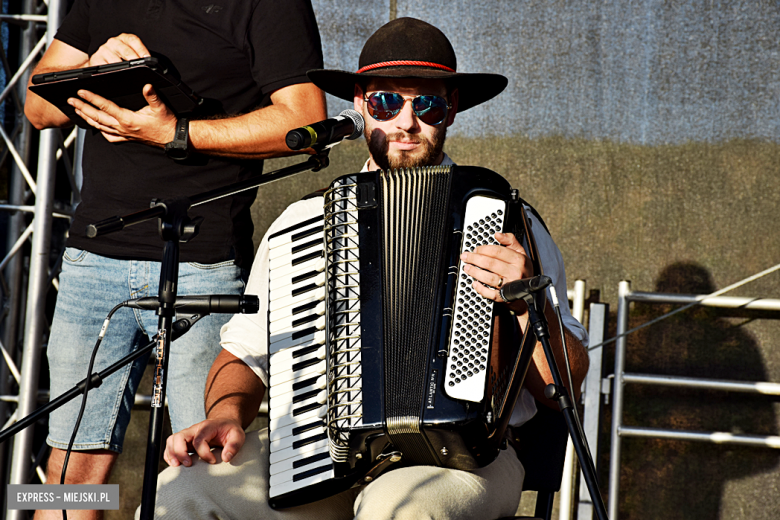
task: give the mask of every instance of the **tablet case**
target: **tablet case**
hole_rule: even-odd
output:
[[[33,76],[31,90],[56,106],[80,127],[88,127],[85,121],[75,114],[74,108],[67,103],[67,98],[77,97],[77,91],[81,89],[88,90],[114,102],[119,106],[136,112],[148,104],[142,94],[143,85],[152,84],[156,92],[164,103],[178,116],[190,114],[203,102],[201,98],[155,57],[149,57],[140,59],[78,69],[40,74]]]

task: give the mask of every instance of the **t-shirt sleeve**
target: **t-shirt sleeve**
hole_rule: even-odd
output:
[[[323,68],[323,59],[320,35],[310,0],[287,0],[283,4],[275,0],[260,0],[253,14],[252,22],[249,26],[247,40],[251,57],[251,67],[253,76],[265,95],[286,86],[309,81],[306,75],[307,70]]]
[[[56,39],[73,47],[87,54],[91,40],[88,31],[88,25],[90,4],[90,0],[76,0],[68,13],[65,17],[55,36]]]

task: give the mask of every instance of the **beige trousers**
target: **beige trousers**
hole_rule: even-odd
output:
[[[283,510],[273,510],[267,505],[268,473],[268,444],[267,429],[248,433],[245,444],[231,463],[223,463],[216,449],[218,464],[211,465],[198,460],[190,467],[168,468],[159,475],[155,519],[213,519],[228,520],[257,519],[372,520],[394,519],[399,520],[491,520],[515,514],[520,500],[524,471],[512,448],[501,451],[497,459],[488,466],[472,471],[463,471],[427,466],[400,468],[384,474],[366,486],[350,490],[317,502]]]

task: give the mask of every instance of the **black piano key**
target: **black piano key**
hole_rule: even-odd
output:
[[[298,283],[304,280],[312,278],[319,274],[319,271],[309,271],[309,272],[302,274],[293,277],[291,283],[294,284]]]
[[[309,322],[315,321],[321,317],[317,314],[313,314],[293,321],[292,323],[292,327],[294,328]]]
[[[307,354],[315,351],[323,347],[321,346],[323,345],[314,345],[312,346],[300,349],[294,352],[292,356],[294,360],[294,358],[300,357]]]
[[[309,391],[294,397],[293,399],[293,403],[295,403],[300,402],[315,396],[322,390],[316,389],[315,390]]]
[[[323,406],[322,403],[315,402],[293,410],[293,416],[300,415],[319,408],[319,407]]]
[[[292,313],[294,315],[316,308],[320,301],[313,301],[301,306],[293,308]]]
[[[292,266],[298,265],[317,258],[324,257],[324,251],[315,251],[315,252],[296,258],[292,260]]]
[[[292,449],[298,449],[309,444],[317,442],[321,440],[327,439],[327,433],[323,433],[304,439],[299,440],[293,442]]]
[[[295,289],[291,293],[293,297],[295,297],[305,293],[310,292],[314,290],[318,287],[316,284],[311,284]]]
[[[311,385],[315,384],[317,380],[322,376],[316,375],[308,379],[293,384],[292,391],[296,391]]]
[[[295,254],[299,252],[319,244],[322,245],[323,243],[323,238],[312,240],[308,242],[296,245],[292,249],[292,254]]]
[[[293,481],[296,482],[316,475],[322,473],[326,472],[332,469],[332,465],[329,465],[309,470],[300,474],[293,475]]]
[[[291,236],[292,242],[296,242],[314,234],[320,232],[324,230],[324,225],[318,226],[298,233]],[[311,219],[314,220],[316,219]]]
[[[309,335],[313,334],[317,332],[317,327],[315,326],[316,327],[312,327],[293,333],[292,336],[292,340],[296,340]]]
[[[291,435],[296,436],[311,430],[325,427],[324,421],[318,419],[318,421],[294,428]]]
[[[274,238],[291,232],[297,229],[301,229],[310,225],[314,224],[318,222],[322,222],[323,218],[324,217],[318,216],[299,223],[279,231],[269,236],[269,240]],[[301,234],[308,233],[306,232],[309,230],[298,233]],[[316,227],[313,229],[324,229],[321,227]],[[298,235],[293,235],[292,238],[293,238]]]
[[[298,460],[293,462],[293,468],[295,469],[326,459],[330,459],[329,453],[325,452]]]

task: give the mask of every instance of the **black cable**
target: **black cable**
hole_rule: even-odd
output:
[[[69,458],[83,415],[85,411],[88,393],[90,389],[90,381],[92,372],[98,349],[107,330],[110,320],[115,312],[121,308],[126,306],[127,302],[123,302],[114,307],[108,314],[105,319],[92,353],[88,368],[87,375],[83,392],[83,396],[81,406],[67,450],[63,464],[61,475],[60,485],[64,485]],[[63,520],[67,520],[67,515],[66,510],[62,510]]]

